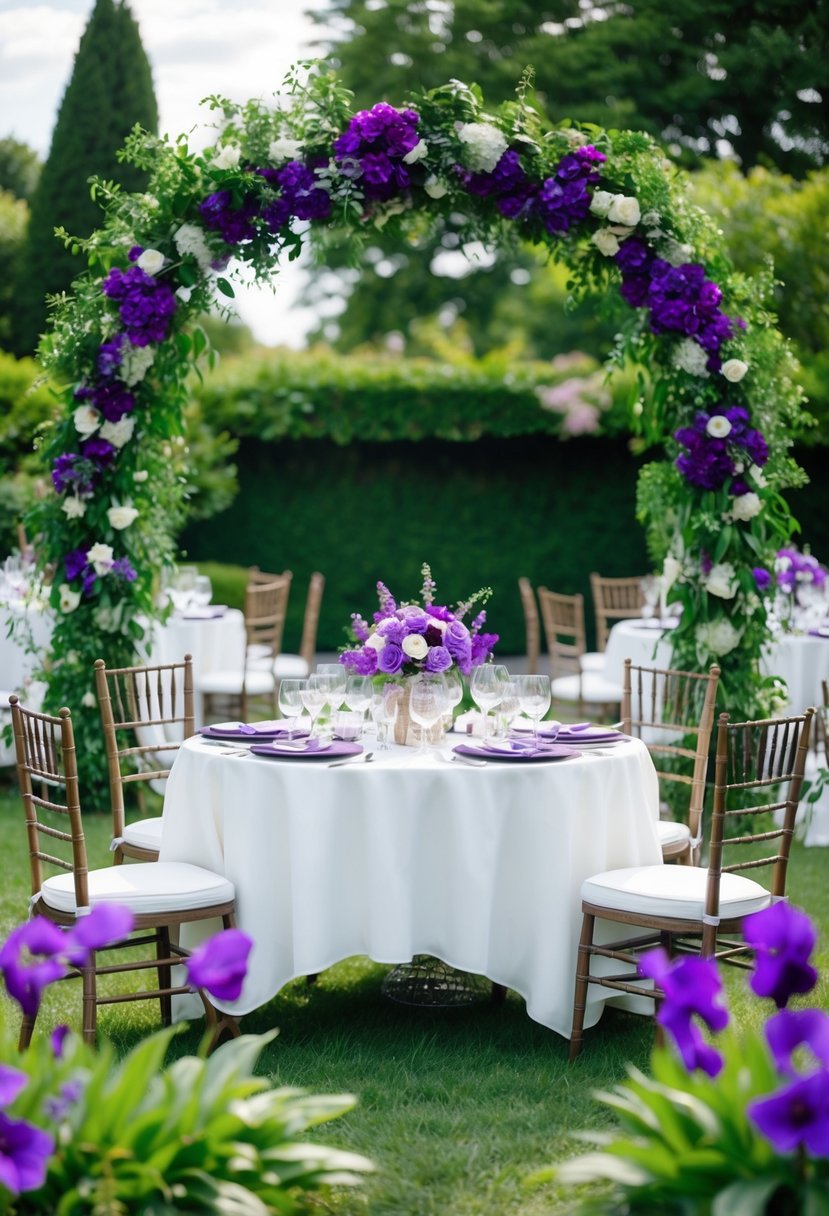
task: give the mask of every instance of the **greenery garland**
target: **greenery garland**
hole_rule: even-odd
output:
[[[477,88],[453,81],[397,108],[382,103],[353,115],[348,92],[318,65],[305,64],[287,77],[287,104],[273,109],[256,100],[239,107],[215,96],[207,101],[222,122],[215,146],[193,153],[182,136],[175,144],[135,129],[123,155],[152,176],[147,193],[126,195],[107,182],[92,186],[105,206],[105,224],[87,240],[74,242],[88,257],[88,270],[74,283],[74,294],[54,301],[53,323],[41,346],[42,361],[61,388],[64,412],[41,445],[57,492],[37,508],[42,559],[54,569],[50,600],[57,614],[47,704],[93,706],[91,664],[102,655],[111,665],[130,662],[157,608],[158,570],[172,561],[182,496],[182,416],[188,374],[209,362],[208,342],[196,319],[220,296],[233,297],[231,276],[244,266],[263,280],[311,239],[323,257],[327,240],[367,241],[383,225],[413,246],[441,216],[452,215],[462,238],[498,245],[517,240],[538,242],[570,268],[574,296],[620,292],[631,308],[611,361],[638,367],[641,393],[633,408],[632,427],[646,445],[661,444],[667,457],[644,468],[639,503],[654,553],[685,612],[672,637],[674,663],[696,669],[716,660],[723,669],[724,702],[737,717],[768,711],[770,704],[757,664],[768,635],[767,613],[752,570],[772,566],[775,551],[795,527],[779,491],[803,481],[786,450],[803,413],[795,363],[765,307],[772,277],[751,281],[733,273],[712,223],[687,200],[685,179],[649,136],[569,122],[546,131],[521,84],[517,100],[488,113]],[[87,781],[104,786],[98,725],[90,712],[78,728]]]

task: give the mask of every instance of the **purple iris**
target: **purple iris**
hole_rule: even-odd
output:
[[[84,1090],[84,1083],[79,1079],[73,1079],[62,1084],[59,1089],[58,1094],[47,1099],[44,1103],[44,1112],[55,1123],[61,1122],[70,1110],[80,1099]]]
[[[0,1106],[9,1106],[26,1086],[28,1079],[27,1075],[21,1071],[5,1064],[0,1063]]]
[[[65,1041],[70,1032],[70,1028],[64,1024],[59,1024],[52,1032],[50,1036],[50,1043],[55,1060],[62,1058]]]
[[[794,1052],[801,1046],[806,1045],[825,1070],[829,1068],[829,1013],[816,1009],[791,1010],[783,1009],[768,1019],[765,1028],[765,1033],[778,1070],[793,1078],[799,1075],[793,1064]]]
[[[117,267],[112,268],[101,285],[104,294],[118,303],[120,319],[124,325],[127,337],[134,346],[141,347],[166,340],[177,304],[174,290],[165,280],[149,275],[136,264],[123,271]]]
[[[134,924],[134,915],[129,909],[119,904],[99,903],[85,916],[79,917],[66,936],[64,948],[67,958],[76,966],[83,965],[87,960],[90,951],[101,950],[127,938],[132,931]]]
[[[39,1189],[44,1184],[49,1159],[55,1148],[53,1136],[23,1120],[12,1119],[0,1112],[0,1182],[14,1195]]]
[[[51,922],[36,915],[33,919],[15,928],[0,949],[0,967],[9,995],[17,1001],[25,1015],[33,1017],[37,1014],[44,988],[65,975],[68,969],[62,960],[65,944],[64,932]]]
[[[747,1106],[748,1115],[768,1141],[781,1153],[793,1152],[801,1146],[816,1157],[825,1157],[829,1152],[829,1071],[820,1070],[810,1075],[800,1078],[770,1096],[752,1101]]]
[[[784,901],[780,901],[746,918],[743,928],[744,939],[755,953],[755,969],[749,982],[756,995],[771,998],[779,1008],[784,1008],[791,996],[811,991],[818,979],[818,972],[808,961],[816,942],[816,931],[809,917],[803,912]]]
[[[720,1031],[728,1024],[728,1013],[717,1001],[722,991],[722,983],[714,960],[691,956],[672,961],[664,950],[658,949],[645,954],[640,961],[640,973],[653,979],[665,995],[657,1013],[657,1020],[673,1037],[685,1066],[689,1071],[699,1068],[713,1078],[723,1067],[722,1055],[704,1041],[694,1018],[698,1018],[712,1031]]]
[[[463,663],[459,663],[462,672],[467,675],[472,667],[478,666],[486,662],[499,639],[499,635],[486,633],[475,633],[471,638],[469,668]]]
[[[202,989],[217,1000],[230,1002],[239,999],[247,972],[248,958],[254,943],[247,934],[237,929],[227,929],[207,940],[194,950],[186,960],[189,982],[195,987]]]

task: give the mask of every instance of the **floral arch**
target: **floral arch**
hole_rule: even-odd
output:
[[[569,266],[575,294],[620,292],[630,311],[611,360],[638,366],[641,396],[632,406],[631,429],[660,456],[642,469],[638,515],[648,528],[651,552],[685,611],[673,638],[674,664],[695,669],[716,660],[723,669],[723,702],[737,715],[754,715],[769,708],[757,661],[769,630],[763,592],[777,549],[795,527],[779,491],[803,480],[787,451],[802,409],[795,364],[764,305],[772,281],[749,281],[733,272],[714,226],[687,198],[685,180],[648,136],[569,123],[548,131],[525,95],[488,113],[477,90],[454,81],[398,108],[384,102],[357,114],[334,76],[316,68],[289,77],[289,105],[274,109],[253,101],[242,107],[211,97],[222,127],[215,145],[199,153],[135,130],[124,155],[151,173],[148,193],[128,195],[99,182],[106,222],[86,241],[77,243],[89,260],[70,297],[58,300],[40,354],[61,391],[64,411],[41,445],[56,490],[36,510],[43,560],[55,569],[50,595],[57,617],[49,675],[49,705],[90,705],[92,661],[104,654],[112,664],[130,663],[142,634],[140,619],[157,616],[153,581],[161,564],[171,561],[183,492],[175,455],[181,448],[187,376],[209,359],[208,343],[196,320],[221,296],[234,295],[225,271],[233,258],[264,279],[307,240],[327,239],[338,230],[355,238],[383,224],[409,242],[438,216],[460,217],[462,237],[495,244],[518,239],[536,242]],[[98,755],[98,728],[91,713],[78,726],[86,754]]]

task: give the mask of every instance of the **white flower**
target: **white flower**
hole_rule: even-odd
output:
[[[712,415],[709,419],[706,425],[706,432],[709,436],[720,439],[725,438],[729,435],[732,429],[732,425],[730,421],[722,415]]]
[[[75,496],[70,496],[65,499],[62,505],[62,509],[68,518],[80,518],[85,514],[87,507],[85,501],[79,497]]]
[[[173,240],[179,253],[182,257],[190,255],[194,257],[202,271],[208,270],[213,259],[213,254],[208,245],[204,232],[197,224],[185,223],[174,234]]]
[[[95,695],[92,691],[88,691],[81,697],[81,705],[87,708],[96,708],[97,702]]]
[[[402,158],[404,163],[409,164],[413,164],[425,158],[428,152],[428,146],[425,140],[420,139],[416,145],[407,153]]]
[[[64,613],[69,613],[74,611],[79,605],[81,598],[81,592],[72,589],[69,585],[64,583],[59,587],[59,604],[60,610]]]
[[[136,425],[135,419],[130,416],[124,416],[116,422],[105,422],[101,428],[100,435],[115,447],[120,449],[131,439]]]
[[[152,346],[140,347],[133,346],[127,339],[124,343],[122,350],[122,357],[118,372],[119,377],[129,388],[143,380],[155,357],[155,350]]]
[[[136,470],[133,474],[133,480],[138,483],[147,481],[149,475],[147,470],[141,470]]]
[[[641,209],[638,201],[635,197],[618,194],[613,197],[606,216],[611,222],[622,224],[629,227],[634,227],[639,223],[641,216]]]
[[[665,591],[667,591],[677,580],[682,572],[682,564],[674,555],[670,554],[664,559],[662,577]]]
[[[147,274],[153,276],[159,273],[162,269],[165,263],[166,259],[163,253],[155,249],[150,248],[144,250],[138,258],[137,263],[138,267]]]
[[[731,510],[731,515],[733,519],[746,521],[752,519],[762,510],[762,501],[756,493],[750,492],[743,495],[738,496],[733,499]]]
[[[730,563],[724,562],[713,565],[703,584],[706,591],[711,595],[725,599],[730,599],[734,597],[738,589],[735,567]]]
[[[590,205],[590,211],[601,218],[606,218],[608,214],[611,204],[616,196],[611,192],[603,190],[598,190],[593,193]]]
[[[685,338],[678,345],[674,353],[674,365],[689,374],[705,378],[709,375],[706,366],[708,356],[705,350],[697,343],[693,339]]]
[[[416,660],[425,658],[428,652],[429,648],[424,636],[415,632],[406,636],[402,642],[402,651],[410,658]]]
[[[704,651],[716,656],[724,655],[736,648],[742,636],[742,631],[737,629],[729,620],[722,618],[718,620],[704,623],[697,626],[696,631],[697,642]]]
[[[90,435],[97,429],[101,422],[101,415],[94,407],[87,405],[81,405],[74,410],[73,419],[76,429],[80,435],[86,437]]]
[[[592,237],[592,242],[604,256],[613,256],[619,251],[620,243],[616,235],[607,228],[602,228],[595,232]]]
[[[759,488],[763,488],[767,486],[768,482],[762,469],[756,465],[751,465],[748,471],[749,474]]]
[[[111,527],[116,530],[122,530],[130,526],[139,515],[138,510],[130,505],[124,505],[114,504],[107,512],[107,518]]]
[[[176,289],[175,296],[185,304],[189,303],[193,293],[194,288],[190,286],[181,285]]]
[[[429,197],[436,200],[445,196],[448,191],[448,186],[444,181],[433,174],[424,182],[424,189]]]
[[[379,654],[385,646],[386,642],[385,638],[380,634],[375,632],[369,636],[364,645],[373,649]]]
[[[469,169],[478,172],[490,172],[494,169],[501,157],[508,147],[508,143],[499,129],[491,123],[466,123],[459,126],[457,134],[460,140],[465,146],[463,157],[464,162]]]
[[[237,144],[228,143],[224,145],[219,149],[215,151],[212,161],[213,167],[223,170],[228,170],[236,168],[239,164],[241,157],[241,147]]]
[[[288,161],[296,160],[299,156],[302,144],[297,140],[285,137],[281,137],[270,142],[268,153],[268,158],[274,165],[280,165]]]
[[[102,576],[108,573],[111,568],[113,560],[113,550],[111,546],[98,542],[89,548],[86,555],[88,561],[93,567],[97,575]]]
[[[748,370],[748,365],[743,361],[733,357],[722,364],[721,371],[724,377],[729,381],[733,383],[739,382],[745,375]]]

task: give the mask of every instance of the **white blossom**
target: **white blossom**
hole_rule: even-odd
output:
[[[139,514],[137,509],[128,504],[121,505],[116,503],[107,511],[107,518],[111,527],[116,530],[123,530],[132,524]]]
[[[732,358],[723,363],[721,370],[722,374],[729,382],[736,383],[742,380],[748,370],[748,364],[741,360],[736,358]]]
[[[732,425],[730,421],[723,415],[714,414],[710,417],[706,425],[706,432],[710,437],[721,439],[725,438],[731,433]]]
[[[180,256],[193,256],[203,272],[209,269],[213,255],[208,245],[203,229],[195,224],[187,223],[180,226],[173,236],[174,243]]]
[[[416,145],[407,153],[402,158],[404,163],[409,164],[413,164],[425,158],[428,153],[428,146],[425,140],[420,139]]]
[[[59,606],[61,611],[67,614],[74,611],[79,605],[81,598],[81,593],[71,588],[68,584],[64,583],[59,587]]]
[[[286,137],[280,137],[270,143],[268,151],[268,159],[276,166],[298,159],[301,149],[300,141]]]
[[[143,469],[141,470],[136,470],[133,474],[133,480],[138,483],[145,482],[148,478],[149,474],[147,470]]]
[[[639,203],[635,197],[615,194],[607,212],[607,218],[613,223],[623,224],[628,227],[634,227],[639,223],[641,216],[641,211]]]
[[[662,578],[665,591],[669,590],[677,580],[682,572],[682,563],[674,555],[670,554],[665,557],[663,565]]]
[[[598,190],[593,193],[590,205],[590,212],[602,218],[606,218],[611,204],[616,196],[611,192],[603,190]]]
[[[762,468],[756,465],[751,465],[748,472],[757,486],[760,488],[766,487],[768,483]]]
[[[87,507],[86,502],[81,498],[77,496],[68,496],[62,504],[62,509],[68,518],[80,518],[85,514]]]
[[[129,388],[143,380],[155,357],[155,349],[151,346],[137,347],[127,340],[123,343],[121,362],[118,373],[119,377]]]
[[[465,123],[458,128],[458,136],[464,147],[463,159],[466,166],[474,172],[490,172],[494,169],[501,157],[508,147],[508,143],[499,129],[491,123]]]
[[[93,567],[96,573],[100,576],[107,574],[111,568],[113,561],[113,550],[111,546],[100,542],[97,542],[89,548],[86,555],[87,560]]]
[[[375,632],[369,636],[364,645],[375,650],[379,654],[386,645],[386,639],[380,634]]]
[[[691,338],[685,338],[678,345],[674,353],[674,365],[688,374],[705,378],[709,375],[706,365],[708,356],[704,349]]]
[[[130,416],[124,416],[116,422],[105,422],[101,428],[100,435],[115,447],[120,449],[131,439],[136,425],[135,419]]]
[[[97,702],[95,694],[90,690],[83,694],[80,704],[86,708],[96,708]]]
[[[215,151],[212,160],[212,167],[222,170],[229,170],[238,167],[241,157],[241,149],[238,144],[228,143]]]
[[[445,181],[433,174],[424,182],[424,190],[429,197],[435,200],[442,198],[448,193],[448,186]]]
[[[762,501],[756,493],[751,492],[738,496],[733,499],[730,513],[733,519],[745,521],[752,519],[762,510]]]
[[[604,256],[613,256],[619,251],[620,243],[617,236],[607,228],[602,228],[595,232],[592,237],[592,242]]]
[[[720,619],[699,624],[696,628],[696,636],[698,644],[706,652],[716,656],[722,656],[734,650],[740,642],[742,635],[742,631],[737,629],[726,617]]]
[[[176,290],[175,294],[177,298],[185,304],[189,303],[193,293],[193,287],[184,285],[180,285]]]
[[[731,563],[724,562],[713,565],[704,581],[704,588],[711,595],[725,599],[731,599],[735,596],[738,589],[738,583],[735,568]]]
[[[158,250],[151,248],[143,250],[137,260],[137,266],[148,275],[154,276],[161,271],[165,263],[166,259],[163,253]]]
[[[412,633],[403,638],[402,645],[402,650],[408,657],[417,660],[425,658],[428,652],[429,648],[428,644],[422,634]]]
[[[76,429],[81,436],[86,437],[90,435],[97,429],[101,422],[101,415],[95,408],[89,405],[81,405],[74,410],[73,415],[73,419]]]

